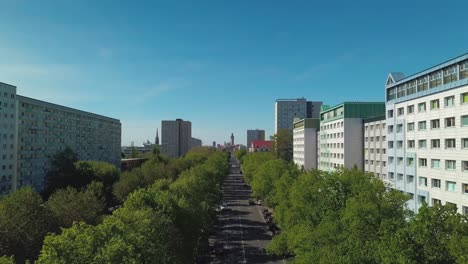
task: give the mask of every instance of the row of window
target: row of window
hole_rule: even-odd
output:
[[[468,61],[465,61],[457,65],[450,66],[446,68],[421,77],[417,79],[411,80],[405,83],[387,90],[387,101],[393,100],[397,98],[401,98],[406,96],[411,95],[417,92],[421,92],[433,88],[438,87],[444,84],[448,84],[456,81],[468,78]],[[459,67],[459,70],[456,68]]]
[[[444,148],[447,149],[456,149],[457,147],[456,139],[454,138],[449,138],[442,141],[443,143],[444,141]],[[431,148],[433,149],[437,149],[441,148],[441,144],[441,139],[432,139],[430,140]],[[461,149],[468,149],[468,138],[461,138],[460,141]],[[429,140],[424,139],[422,140],[418,140],[418,147],[419,149],[423,149],[427,148],[427,141]],[[414,149],[415,147],[415,140],[407,140],[407,148],[410,149]],[[397,145],[396,149],[401,149],[405,146],[403,146],[403,141],[399,140],[401,141],[396,141]],[[388,149],[393,149],[394,147],[394,141],[388,141]]]
[[[381,136],[383,137],[377,136],[375,137],[365,137],[365,142],[374,142],[374,138],[375,140],[375,142],[379,142],[381,138],[383,140],[381,141],[386,141],[386,136]]]
[[[340,132],[342,133],[337,133],[323,134],[319,137],[322,139],[327,139],[340,138],[344,138],[344,132]]]
[[[365,163],[365,165],[375,166],[380,167],[381,165],[385,168],[387,165],[386,161],[382,161],[382,162],[378,160],[374,161],[375,160],[367,160],[366,158]]]
[[[396,164],[398,165],[415,166],[415,158],[406,158],[406,162],[404,162],[404,158],[402,157],[397,157],[396,160]],[[445,160],[445,162],[444,169],[449,170],[453,171],[457,170],[457,161],[455,160]],[[439,159],[431,159],[431,168],[434,169],[440,169],[441,167],[441,160]],[[418,166],[421,167],[428,167],[428,159],[426,158],[419,158],[418,161]],[[461,171],[464,172],[468,172],[468,161],[461,161]],[[388,157],[388,163],[390,164],[394,164],[395,162],[395,157]]]
[[[327,148],[342,149],[344,148],[344,143],[329,143],[325,144],[325,143],[320,145],[321,148]]]
[[[380,130],[380,128],[385,129],[386,125],[384,122],[383,124],[379,125],[381,124],[377,124],[374,126],[375,125],[369,125],[365,126],[365,131],[367,132],[368,130],[373,131],[375,126],[375,131],[376,130]]]
[[[344,154],[342,153],[326,153],[322,152],[321,154],[320,152],[321,158],[331,158],[340,159],[344,159]]]
[[[321,131],[325,131],[324,130],[337,128],[344,127],[344,121],[340,121],[342,122],[333,123],[333,124],[322,125],[321,127]]]
[[[454,117],[446,117],[448,118],[444,118],[444,127],[447,128],[452,128],[456,127],[456,118]],[[430,123],[430,129],[440,129],[441,125],[440,119],[433,119],[429,121]],[[463,115],[465,116],[460,116],[460,126],[463,127],[468,127],[468,115]],[[417,126],[418,124],[418,131],[422,131],[427,130],[427,121],[418,121]],[[408,132],[412,132],[415,131],[415,122],[408,122],[406,127]],[[397,124],[396,127],[396,133],[402,133],[403,131],[403,124]],[[389,124],[388,129],[388,133],[393,133],[394,131],[394,126]]]

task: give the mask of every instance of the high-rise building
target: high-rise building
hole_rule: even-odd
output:
[[[389,181],[388,180],[387,175],[387,143],[386,137],[387,133],[386,120],[385,115],[366,119],[364,121],[364,169],[366,172],[373,173],[375,177],[379,178],[385,182]]]
[[[275,134],[281,129],[286,129],[292,132],[293,128],[294,119],[315,118],[319,118],[322,102],[316,102],[308,101],[304,98],[297,99],[280,99],[276,100],[275,105]]]
[[[456,205],[460,213],[468,214],[468,54],[461,56],[407,77],[400,73],[390,73],[387,79],[385,87],[386,91],[388,158],[388,177],[392,188],[400,190],[410,195],[411,199],[407,205],[416,212],[424,201],[429,205],[444,204],[452,204]]]
[[[59,152],[69,147],[77,154],[80,160],[96,160],[108,162],[120,167],[121,139],[121,124],[119,120],[62,106],[22,96],[16,94],[16,86],[0,83],[0,114],[2,118],[0,129],[2,140],[0,151],[2,157],[0,179],[0,193],[5,193],[26,186],[31,186],[40,192],[44,187],[45,177],[51,164],[51,159]]]
[[[364,169],[363,162],[363,119],[384,115],[385,113],[385,102],[346,102],[332,107],[328,106],[322,106],[322,110],[320,116],[321,121],[320,126],[320,158],[319,169],[325,171],[330,171],[340,167],[352,168],[354,166],[362,170]]]
[[[318,134],[320,126],[320,118],[307,118],[295,122],[293,126],[293,159],[296,164],[301,168],[305,170],[318,169],[317,161],[318,162],[317,152],[318,154]]]
[[[180,119],[174,120],[166,120],[162,121],[162,132],[161,151],[165,154],[171,157],[179,157],[185,154],[189,151],[190,147],[190,142],[192,133],[191,128],[191,122]]]
[[[247,148],[250,148],[252,141],[264,141],[265,139],[265,130],[262,130],[256,129],[254,130],[247,130]]]

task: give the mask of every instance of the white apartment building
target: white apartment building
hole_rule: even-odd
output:
[[[161,127],[162,133],[162,138],[161,151],[165,154],[171,157],[179,157],[184,155],[189,151],[191,146],[192,130],[191,122],[180,119],[174,120],[164,120]]]
[[[386,183],[388,181],[387,176],[387,148],[386,133],[387,129],[386,124],[386,119],[385,114],[381,116],[367,119],[364,120],[364,170],[369,173],[373,173],[375,177],[379,178]]]
[[[298,99],[280,99],[276,100],[275,105],[275,134],[281,129],[286,129],[292,132],[293,128],[293,123],[295,119],[314,118],[319,118],[322,102],[316,102],[308,101],[304,98],[300,98]]]
[[[364,169],[363,136],[363,119],[384,115],[385,113],[385,103],[375,102],[346,102],[332,107],[328,106],[322,106],[320,129],[320,158],[319,169],[325,171],[332,171],[340,167],[351,168],[355,166],[362,170]]]
[[[5,193],[26,186],[32,186],[39,191],[44,188],[44,180],[50,166],[51,159],[57,153],[69,147],[77,154],[80,160],[96,160],[108,162],[120,167],[121,141],[121,124],[119,120],[94,114],[22,96],[16,94],[16,87],[0,83],[2,108],[0,108],[0,114],[2,118],[0,124],[1,134],[1,177],[2,181],[0,193]]]
[[[294,122],[293,127],[293,159],[296,165],[297,164],[299,168],[306,170],[317,169],[318,167],[318,159],[317,155],[318,147],[318,134],[320,126],[320,118],[307,118]]]
[[[250,148],[252,142],[255,141],[264,141],[265,139],[265,130],[262,130],[257,129],[253,130],[247,130],[247,148]]]
[[[423,202],[433,205],[438,204],[452,204],[456,205],[460,213],[468,214],[468,54],[459,57],[406,78],[401,74],[390,73],[386,83],[388,160],[388,175],[392,182],[392,187],[407,193],[412,197],[409,207],[416,212]]]

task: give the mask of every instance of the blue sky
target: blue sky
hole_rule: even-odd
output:
[[[245,144],[247,128],[267,129],[267,134],[272,134],[274,123],[274,99],[305,97],[311,100],[321,100],[328,104],[336,104],[343,101],[382,101],[384,97],[384,84],[389,71],[400,71],[411,74],[468,52],[468,38],[466,16],[468,1],[439,2],[423,1],[323,1],[173,1],[52,1],[0,0],[0,81],[17,86],[19,94],[117,118],[122,121],[122,144],[127,145],[133,140],[137,146],[147,139],[153,140],[156,128],[160,127],[161,120],[180,118],[192,121],[193,136],[203,139],[204,144],[228,141],[232,131],[240,142]]]

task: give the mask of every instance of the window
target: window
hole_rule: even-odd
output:
[[[424,158],[420,158],[419,161],[419,166],[422,167],[427,167],[427,159]]]
[[[388,115],[387,113],[388,118],[392,118],[393,116],[393,110],[388,110]]]
[[[464,172],[468,172],[468,161],[462,161],[462,171]]]
[[[393,133],[393,125],[389,125],[388,128],[388,133]]]
[[[434,110],[439,109],[439,99],[435,99],[437,100],[433,100],[430,102],[431,110]]]
[[[455,127],[455,117],[448,117],[450,118],[445,118],[445,126],[446,128]]]
[[[432,206],[441,205],[441,200],[433,198],[432,201]]]
[[[467,193],[468,195],[468,184],[462,184],[462,193],[466,195]]]
[[[445,148],[448,149],[452,149],[456,148],[456,143],[455,139],[446,139],[445,142]]]
[[[389,157],[389,164],[393,164],[394,160],[394,157]]]
[[[407,158],[407,166],[414,166],[414,158]]]
[[[394,144],[393,145],[393,141],[388,141],[388,148],[391,149],[392,149]]]
[[[407,106],[407,114],[411,114],[414,113],[414,105],[409,105],[411,106]]]
[[[447,170],[455,170],[456,168],[456,161],[454,160],[446,160],[446,166],[445,166]]]
[[[415,148],[415,141],[413,140],[408,140],[407,143],[409,149]]]
[[[440,168],[440,159],[432,159],[431,162],[431,168],[438,169],[436,168]]]
[[[460,79],[464,79],[468,78],[468,61],[467,61],[460,63]]]
[[[461,140],[461,144],[463,149],[468,149],[468,138],[462,138]]]
[[[397,174],[397,177],[398,181],[403,181],[403,174]]]
[[[434,139],[432,140],[431,141],[431,148],[440,148],[440,139]]]
[[[468,126],[468,115],[464,115],[466,116],[461,116],[461,126]]]
[[[446,181],[446,191],[455,192],[456,187],[456,183],[451,181]]]
[[[407,131],[414,131],[414,122],[410,122],[412,123],[408,123],[407,126]]]
[[[419,186],[422,186],[427,187],[427,178],[425,177],[419,177]]]
[[[414,181],[414,176],[410,175],[407,175],[407,182],[409,183],[413,183]]]
[[[423,77],[418,79],[418,83],[417,88],[418,92],[423,91],[428,89],[428,77],[426,76]]]
[[[468,216],[468,207],[464,206],[462,208],[462,214],[466,216]]]
[[[418,124],[418,129],[421,130],[426,130],[426,121],[419,121]]]
[[[445,100],[445,107],[450,107],[454,106],[455,97],[453,96],[448,96],[450,97],[445,97],[444,102]]]
[[[468,103],[468,93],[465,93],[461,94],[461,103],[464,104]]]
[[[397,133],[401,133],[403,129],[403,125],[402,124],[398,124],[397,127]]]
[[[430,75],[430,80],[429,87],[432,88],[439,86],[442,84],[442,75],[440,71],[438,72],[436,72]]]
[[[435,188],[441,188],[441,183],[440,179],[432,179],[431,182],[432,187]]]
[[[457,66],[454,66],[444,69],[444,84],[447,84],[452,82],[457,81]]]
[[[425,203],[426,203],[426,197],[424,196],[418,195],[418,201],[420,204]]]
[[[398,157],[397,160],[397,165],[401,165],[403,162],[403,158],[402,157]]]
[[[397,111],[397,115],[399,116],[404,115],[404,108],[402,107],[400,108],[398,108]]]
[[[435,120],[431,120],[431,129],[439,129],[440,127],[440,120],[438,119],[433,119]]]
[[[393,172],[389,172],[389,176],[391,180],[392,179],[393,181],[394,177],[394,173]]]
[[[421,148],[426,148],[427,147],[426,142],[426,140],[419,140],[418,143],[418,147]]]
[[[403,141],[397,141],[397,148],[399,149],[403,148]]]
[[[426,110],[426,103],[419,103],[418,106],[418,111],[421,112],[425,112]]]

